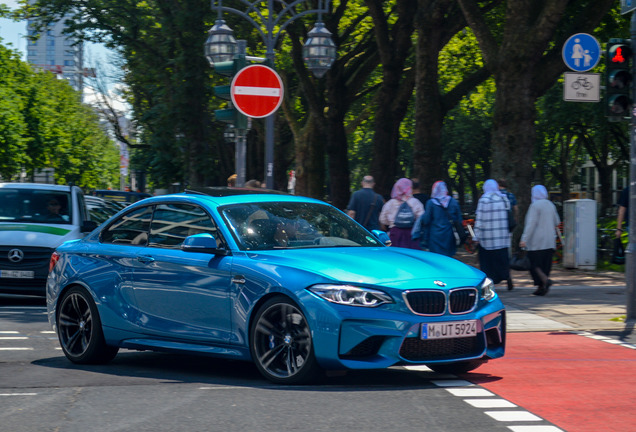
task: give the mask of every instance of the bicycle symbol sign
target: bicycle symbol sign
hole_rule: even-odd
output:
[[[566,73],[564,75],[564,101],[585,102],[600,102],[600,74],[592,73]]]

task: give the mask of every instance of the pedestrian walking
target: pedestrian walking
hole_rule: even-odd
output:
[[[424,208],[421,202],[412,196],[412,180],[405,178],[400,178],[394,185],[391,192],[391,199],[385,203],[380,214],[379,221],[389,228],[389,237],[393,246],[415,249],[421,249],[419,241],[412,239],[411,232],[416,221],[424,212]]]
[[[621,238],[623,231],[623,222],[625,222],[625,228],[629,227],[628,226],[629,220],[629,185],[622,190],[622,191],[619,197],[618,204],[619,207],[617,217],[617,226],[615,234],[615,238]]]
[[[430,199],[430,196],[426,193],[421,191],[421,186],[418,178],[412,178],[413,186],[413,197],[417,199],[425,206],[426,202]]]
[[[553,282],[549,278],[552,265],[552,259],[556,246],[556,237],[560,220],[555,206],[548,198],[547,189],[542,185],[535,185],[531,191],[531,204],[528,209],[525,219],[524,229],[519,246],[526,249],[531,264],[530,273],[537,288],[533,295],[545,296]]]
[[[347,207],[347,214],[362,225],[369,230],[374,230],[381,229],[379,222],[379,216],[385,201],[380,194],[376,193],[373,189],[375,185],[374,178],[369,175],[363,177],[361,189],[353,193]]]
[[[506,279],[508,291],[513,289],[513,282],[510,274],[509,263],[509,256],[510,236],[508,224],[508,212],[511,207],[507,197],[498,184],[494,179],[488,179],[483,186],[483,193],[478,202],[474,227],[474,239],[478,244],[478,255],[480,268],[496,285]]]
[[[420,231],[421,235],[421,242],[429,251],[449,256],[455,255],[457,248],[452,226],[452,221],[462,221],[461,210],[458,202],[448,194],[448,190],[444,181],[437,181],[432,188],[431,198],[427,201],[423,217],[418,221],[418,225],[414,231]]]

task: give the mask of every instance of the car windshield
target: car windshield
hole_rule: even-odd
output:
[[[71,196],[69,192],[34,189],[6,188],[0,188],[0,222],[22,222],[56,224],[71,224]]]
[[[266,202],[223,206],[220,210],[242,250],[256,250],[329,247],[373,247],[382,246],[381,242],[350,218],[329,205],[313,203]]]

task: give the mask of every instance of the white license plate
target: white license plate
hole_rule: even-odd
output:
[[[467,320],[463,321],[440,322],[436,323],[426,323],[422,324],[421,339],[441,339],[452,338],[471,337],[477,335],[477,320]]]
[[[9,270],[0,270],[0,278],[12,278],[29,279],[33,279],[34,277],[34,271]]]

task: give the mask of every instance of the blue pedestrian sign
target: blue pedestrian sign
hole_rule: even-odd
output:
[[[601,48],[599,42],[591,35],[584,33],[578,33],[570,37],[565,43],[562,50],[563,59],[566,65],[572,70],[578,72],[582,72],[589,71],[597,65],[600,59],[601,53]]]

